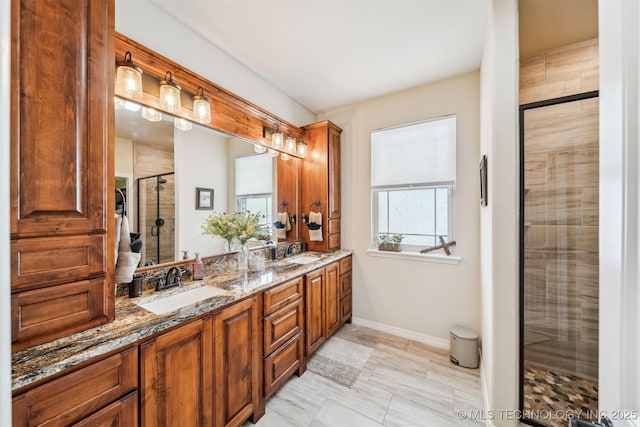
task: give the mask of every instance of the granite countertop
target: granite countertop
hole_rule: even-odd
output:
[[[268,261],[263,271],[242,273],[236,270],[229,270],[214,276],[206,276],[204,280],[184,282],[182,287],[159,292],[147,291],[139,298],[118,297],[115,304],[116,318],[114,322],[106,324],[17,352],[12,355],[12,388],[14,392],[23,388],[93,359],[141,341],[167,329],[204,314],[218,310],[234,302],[296,277],[310,272],[327,264],[345,257],[353,252],[346,250],[339,250],[331,253],[305,252],[304,255],[315,257],[316,261],[301,265],[292,263],[287,260]],[[146,301],[185,291],[200,286],[215,286],[230,291],[226,294],[210,298],[169,313],[157,315],[140,307],[134,303],[142,299]]]

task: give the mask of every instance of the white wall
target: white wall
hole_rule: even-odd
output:
[[[187,27],[147,0],[116,0],[116,11],[115,26],[117,31],[221,86],[274,114],[296,125],[300,126],[314,122],[315,117],[312,113],[220,49],[206,41]],[[242,37],[242,29],[238,28],[238,37]]]
[[[640,411],[640,317],[637,310],[640,305],[640,271],[640,177],[638,170],[640,163],[640,63],[640,7],[636,1],[600,0],[599,5],[600,101],[600,233],[599,244],[600,260],[599,332],[599,409],[607,412],[623,410]],[[631,425],[616,421],[616,425]]]
[[[488,410],[514,410],[518,408],[519,305],[518,294],[518,178],[519,174],[518,155],[518,68],[517,55],[518,41],[516,0],[493,0],[485,41],[481,72],[481,106],[481,151],[488,156],[488,206],[481,209],[481,255],[483,366]],[[495,419],[494,425],[518,425],[515,421],[504,419]]]
[[[470,73],[365,102],[343,109],[326,113],[322,116],[343,128],[341,152],[342,180],[341,184],[342,200],[341,235],[343,248],[354,249],[353,294],[353,313],[356,318],[420,334],[436,343],[447,345],[451,326],[460,323],[480,333],[479,228],[479,186],[478,175],[479,153],[479,72]],[[457,177],[454,212],[455,224],[456,255],[462,257],[460,264],[456,265],[374,257],[367,254],[371,241],[370,136],[371,130],[448,115],[457,114]]]
[[[227,149],[226,136],[199,126],[194,126],[190,132],[174,131],[174,144],[176,192],[176,249],[180,251],[188,250],[191,258],[196,251],[204,256],[224,252],[224,240],[203,235],[201,227],[203,219],[213,212],[228,212],[228,186]],[[196,210],[195,200],[196,194],[196,187],[214,188],[214,210]]]
[[[9,223],[10,213],[6,207],[0,215],[0,426],[10,425],[11,421],[11,350],[10,287],[11,279],[10,275],[9,234]],[[9,100],[10,78],[10,2],[3,0],[0,4],[0,172],[0,206],[10,207],[9,185],[10,167],[9,141],[10,127],[10,104]]]

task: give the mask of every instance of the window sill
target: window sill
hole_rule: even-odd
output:
[[[435,254],[423,254],[416,252],[404,252],[381,251],[373,249],[367,249],[368,256],[387,258],[403,259],[415,261],[439,263],[452,264],[458,264],[462,261],[461,257],[451,255],[451,256]]]

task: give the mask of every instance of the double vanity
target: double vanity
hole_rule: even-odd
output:
[[[342,324],[351,318],[351,252],[343,249],[329,253],[306,252],[293,257],[267,262],[264,270],[240,273],[235,267],[231,255],[226,255],[228,268],[197,281],[185,280],[180,287],[158,292],[148,288],[140,298],[116,297],[116,321],[18,352],[13,355],[14,425],[37,425],[48,422],[58,425],[111,425],[117,421],[121,425],[158,425],[238,425],[250,418],[255,421],[264,414],[265,400],[294,373],[300,375],[305,371],[307,358]],[[191,300],[183,298],[190,294],[199,294]]]

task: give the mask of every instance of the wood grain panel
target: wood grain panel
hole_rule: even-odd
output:
[[[288,160],[284,160],[279,156],[277,159],[277,203],[279,207],[284,202],[288,203],[286,209],[290,216],[295,215],[299,220],[291,224],[291,230],[287,233],[287,237],[286,241],[295,241],[299,239],[300,218],[299,205],[299,186],[300,168],[302,160],[295,158],[291,158]]]
[[[325,271],[324,307],[325,317],[325,336],[328,338],[338,329],[341,323],[340,304],[340,285],[339,264],[337,261],[326,266]]]
[[[299,369],[304,356],[304,344],[302,331],[294,337],[280,348],[264,360],[265,386],[265,398],[270,397],[293,373]]]
[[[341,323],[350,322],[352,315],[352,294],[350,293],[343,297],[340,301],[340,305]]]
[[[302,276],[271,288],[264,292],[264,315],[269,315],[299,299],[303,297],[303,280]]]
[[[321,269],[305,275],[305,316],[306,324],[305,328],[306,344],[306,356],[309,357],[326,339],[324,324],[324,292],[325,270]]]
[[[137,388],[138,368],[138,353],[137,348],[132,348],[35,388],[17,397],[14,401],[14,417],[13,426],[40,425],[70,425],[83,419],[95,411]],[[87,424],[88,419],[83,425],[98,425],[96,424]],[[136,425],[128,423],[119,425]]]
[[[295,335],[302,331],[304,326],[304,314],[302,300],[297,301],[289,306],[283,308],[277,312],[264,318],[264,353],[266,357],[281,346]]]
[[[54,284],[81,278],[104,276],[106,268],[104,255],[106,248],[106,235],[80,235],[76,236],[23,239],[11,242],[12,259],[12,290],[24,290],[36,288],[44,284]]]
[[[104,309],[105,293],[104,279],[94,279],[53,286],[45,288],[20,292],[12,295],[12,334],[14,345],[14,350],[24,348],[32,337],[42,337],[43,340],[52,339],[62,334],[70,334],[90,327],[99,325],[105,321]]]
[[[121,427],[138,427],[138,395],[136,391],[128,395],[121,398],[92,415],[75,424],[74,427],[93,427],[98,426]]]
[[[343,298],[352,291],[352,274],[351,270],[346,272],[340,274],[340,287],[339,298]]]
[[[107,157],[112,119],[113,70],[105,66],[113,56],[109,35],[113,27],[111,2],[107,0],[13,0],[12,39],[12,72],[11,187],[12,196],[11,227],[12,237],[99,231],[106,232]]]

